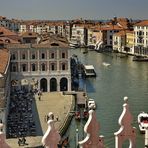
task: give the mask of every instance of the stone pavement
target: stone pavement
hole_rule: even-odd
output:
[[[74,96],[68,95],[64,95],[60,92],[54,92],[50,93],[43,93],[40,100],[39,99],[37,95],[36,95],[34,100],[33,103],[33,112],[35,120],[36,126],[37,136],[31,137],[26,137],[26,143],[29,145],[22,146],[18,146],[18,139],[15,138],[6,140],[9,145],[13,148],[18,148],[20,147],[25,148],[34,147],[42,145],[41,142],[42,137],[45,132],[46,131],[48,126],[47,125],[45,116],[47,116],[49,112],[53,112],[55,119],[55,127],[58,129],[64,121],[64,120],[70,109],[72,104],[72,97]],[[58,122],[56,118],[56,117],[58,117]]]

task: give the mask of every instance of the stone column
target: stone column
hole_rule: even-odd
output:
[[[68,77],[68,91],[71,91],[71,78]]]
[[[57,90],[59,93],[60,89],[60,78],[58,76],[57,81]]]
[[[147,126],[145,133],[145,148],[148,148],[148,128]]]

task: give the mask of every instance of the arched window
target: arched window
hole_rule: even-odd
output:
[[[36,71],[36,66],[37,65],[33,64],[31,66],[32,71]]]
[[[68,82],[67,78],[61,78],[60,83],[60,91],[67,91],[68,89]]]
[[[46,70],[46,66],[43,62],[41,65],[41,71],[45,71]]]

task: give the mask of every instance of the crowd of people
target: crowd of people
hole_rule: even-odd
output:
[[[12,138],[30,136],[35,136],[36,134],[35,122],[33,118],[32,103],[33,96],[32,93],[25,90],[15,90],[11,95],[9,107],[9,112],[7,122],[7,136],[8,138]]]

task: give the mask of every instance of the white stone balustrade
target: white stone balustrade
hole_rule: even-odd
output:
[[[127,102],[128,101],[128,97],[124,97],[125,104],[124,102],[123,107],[123,111],[119,119],[119,125],[121,126],[118,132],[114,133],[115,137],[115,148],[122,148],[123,144],[126,140],[129,140],[129,148],[136,148],[136,128],[131,126],[133,119],[133,118],[129,110],[129,106]],[[96,119],[96,115],[94,110],[90,110],[89,113],[89,118],[86,124],[85,123],[84,131],[85,131],[87,135],[86,137],[83,141],[79,141],[79,144],[80,148],[104,148],[105,146],[103,142],[103,136],[98,136],[99,125]]]
[[[90,110],[89,113],[89,117],[87,122],[84,127],[84,130],[87,135],[85,139],[83,141],[79,141],[80,148],[104,148],[103,140],[103,136],[98,136],[99,130],[99,123],[98,123],[96,118],[96,114],[94,110]]]
[[[129,106],[127,102],[128,102],[128,97],[124,97],[125,104],[124,102],[123,107],[123,111],[119,119],[119,125],[121,126],[119,130],[117,131],[119,132],[114,133],[115,137],[115,148],[122,148],[122,146],[125,140],[129,140],[129,148],[136,148],[136,131],[135,127],[132,127],[131,124],[133,120],[133,118],[129,110]]]
[[[3,127],[3,125],[4,124],[0,123],[0,148],[12,148],[6,143],[5,139],[6,141],[5,135],[2,131]]]
[[[48,128],[42,139],[42,143],[45,148],[58,148],[58,145],[61,138],[59,132],[55,129],[54,124],[54,116],[52,112],[51,112],[47,115],[49,116],[48,118],[47,125],[48,123]]]

